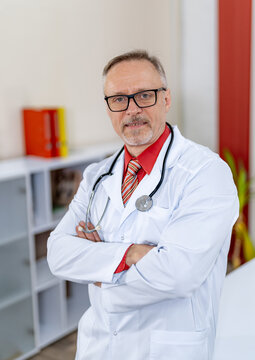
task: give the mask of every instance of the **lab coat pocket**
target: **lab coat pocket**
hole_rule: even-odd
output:
[[[151,210],[145,213],[149,218],[161,223],[161,225],[163,225],[167,222],[168,222],[171,217],[172,214],[172,210],[170,208],[166,208],[157,206],[154,206]]]
[[[81,354],[85,353],[87,348],[88,348],[89,343],[92,336],[93,329],[95,322],[93,311],[91,306],[83,315],[80,320],[78,326],[78,330],[77,349],[76,356],[75,360],[78,360],[82,358]]]
[[[178,360],[208,360],[207,339],[207,330],[191,332],[165,331],[158,331],[156,330],[151,332],[150,353],[150,360],[167,360],[171,359]]]
[[[164,228],[169,221],[171,217],[171,209],[157,206],[153,206],[149,211],[145,212],[141,212],[139,215],[139,232],[141,239],[145,239],[153,243],[154,243],[156,238],[158,241],[160,237]]]

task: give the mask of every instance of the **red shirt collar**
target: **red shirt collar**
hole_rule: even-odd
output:
[[[125,145],[124,166],[124,173],[126,173],[127,168],[128,164],[131,159],[137,159],[144,170],[147,174],[150,174],[162,147],[168,137],[170,133],[170,128],[166,125],[164,131],[158,139],[151,145],[147,148],[138,156],[136,158],[131,155]]]

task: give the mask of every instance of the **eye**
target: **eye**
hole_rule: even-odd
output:
[[[148,100],[152,98],[153,96],[153,92],[149,91],[145,91],[147,92],[143,92],[139,94],[140,98],[140,99],[144,100]]]
[[[117,103],[121,103],[126,101],[126,97],[124,96],[117,96],[112,98],[112,102]]]
[[[147,99],[150,95],[147,93],[142,93],[141,96],[143,99]]]

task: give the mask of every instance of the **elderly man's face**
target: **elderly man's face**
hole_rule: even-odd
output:
[[[159,91],[157,94],[157,102],[154,106],[145,108],[139,108],[132,99],[131,99],[127,110],[120,112],[113,112],[107,109],[109,117],[111,118],[112,124],[116,132],[123,140],[131,154],[137,156],[150,145],[156,141],[163,132],[165,127],[166,115],[171,105],[170,90],[165,91]],[[133,60],[131,61],[124,61],[114,66],[107,74],[105,84],[104,91],[106,96],[119,95],[119,94],[128,95],[144,90],[161,88],[163,86],[161,78],[159,74],[151,63],[146,60]]]

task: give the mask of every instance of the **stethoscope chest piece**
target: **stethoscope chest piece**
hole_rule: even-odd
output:
[[[147,195],[143,195],[137,199],[135,203],[136,209],[142,212],[148,211],[152,206],[153,205],[153,201],[151,197]]]

